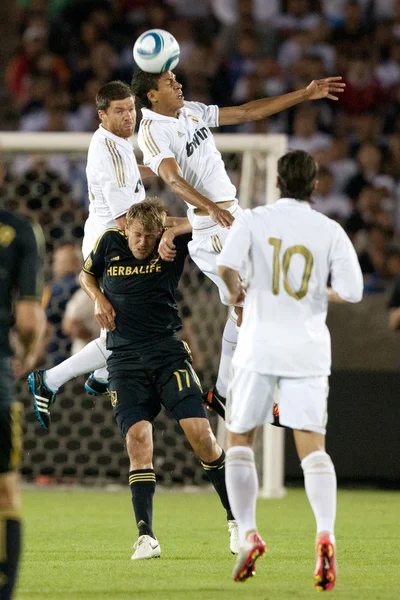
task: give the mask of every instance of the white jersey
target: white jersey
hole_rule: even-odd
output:
[[[330,374],[331,360],[331,348],[329,331],[326,325],[327,307],[327,280],[331,274],[331,286],[344,301],[357,302],[362,299],[363,279],[356,253],[347,235],[338,223],[311,209],[310,203],[284,198],[271,205],[243,211],[237,216],[217,263],[238,271],[244,263],[248,263],[249,283],[245,299],[243,319],[233,360],[233,364],[252,371],[284,377],[310,377]]]
[[[138,138],[139,146],[143,153],[145,165],[150,167],[156,174],[162,161],[167,158],[174,158],[180,167],[184,179],[201,194],[214,202],[219,202],[236,199],[236,189],[228,177],[220,152],[217,150],[213,136],[209,128],[218,126],[219,110],[217,106],[209,106],[196,102],[185,102],[177,118],[161,115],[145,108],[141,109],[143,117],[140,124]],[[188,208],[194,208],[189,203]]]
[[[131,142],[110,132],[100,125],[91,140],[88,153],[86,172],[87,176],[89,200],[89,215],[85,225],[83,245],[83,254],[85,258],[89,255],[97,239],[105,229],[116,226],[115,219],[123,216],[132,205],[145,199],[145,193]]]

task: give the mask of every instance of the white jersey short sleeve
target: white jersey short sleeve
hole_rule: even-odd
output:
[[[89,200],[89,215],[86,223],[83,244],[83,253],[84,257],[88,256],[99,235],[107,228],[116,226],[115,219],[123,216],[132,205],[145,199],[145,193],[131,142],[113,134],[101,126],[94,134],[89,147],[86,172],[87,176]]]
[[[244,261],[248,263],[248,286],[244,307],[243,320],[234,357],[233,364],[256,372],[284,377],[312,377],[330,374],[331,358],[330,336],[326,325],[327,307],[327,284],[330,273],[332,277],[332,286],[343,299],[352,302],[361,301],[363,285],[362,275],[354,249],[342,228],[335,222],[311,209],[310,204],[292,199],[280,199],[276,204],[244,211],[237,219],[229,234],[217,263],[239,271]]]
[[[138,142],[144,157],[144,164],[150,167],[157,175],[162,160],[169,158],[174,158],[180,167],[184,179],[199,192],[212,201],[219,202],[236,199],[236,189],[229,179],[220,153],[217,149],[210,127],[218,126],[219,111],[217,106],[208,106],[195,102],[185,102],[185,106],[179,111],[177,118],[161,115],[146,108],[142,109],[142,118],[139,129]]]

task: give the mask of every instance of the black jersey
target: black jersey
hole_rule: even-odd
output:
[[[7,211],[0,210],[0,357],[9,356],[11,352],[9,342],[9,331],[13,321],[12,310],[13,301],[33,299],[40,300],[42,292],[42,276],[44,241],[43,235],[39,225],[30,222],[22,216],[17,216]]]
[[[84,263],[83,270],[99,279],[103,277],[103,292],[112,305],[116,313],[116,330],[107,333],[107,349],[114,350],[129,345],[138,350],[165,336],[171,335],[182,327],[175,296],[188,250],[187,246],[191,235],[177,236],[174,241],[177,252],[173,262],[162,261],[156,249],[147,259],[136,259],[128,246],[128,240],[124,233],[116,228],[105,230],[98,240],[93,250]]]

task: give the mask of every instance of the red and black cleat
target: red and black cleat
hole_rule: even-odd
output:
[[[335,548],[335,544],[334,537],[329,534],[322,534],[317,538],[316,549],[316,566],[314,574],[314,587],[319,591],[329,591],[333,589],[335,585],[336,579]]]

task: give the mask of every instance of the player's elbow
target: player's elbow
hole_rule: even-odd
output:
[[[363,296],[363,286],[352,289],[345,289],[335,290],[337,294],[343,302],[348,303],[357,303],[361,301]]]

